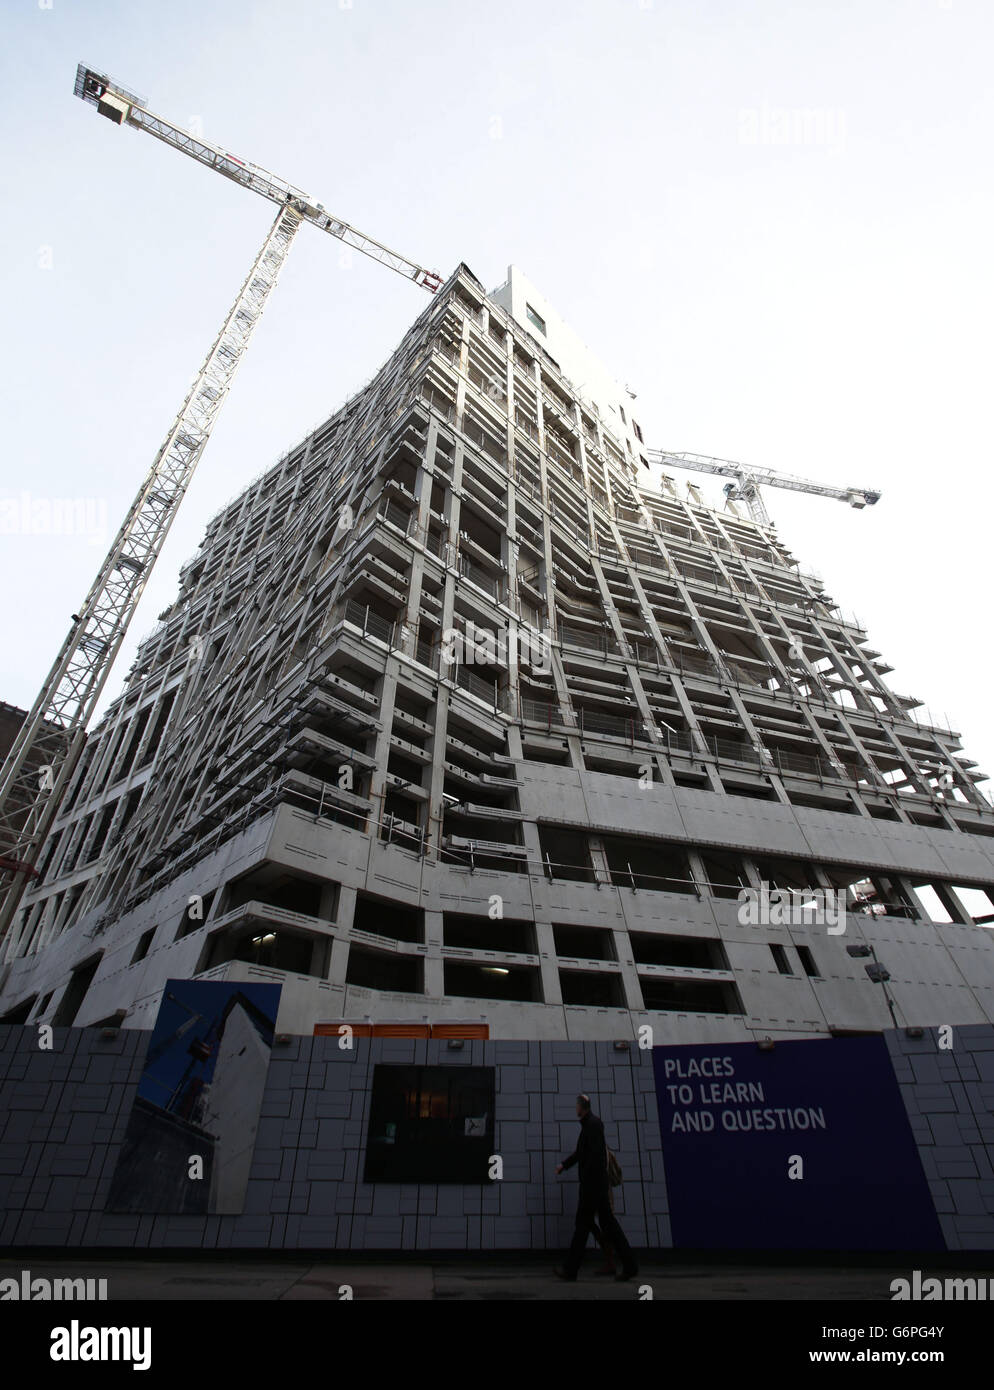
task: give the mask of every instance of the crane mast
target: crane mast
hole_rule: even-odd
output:
[[[650,449],[646,451],[649,461],[664,466],[734,479],[723,489],[728,501],[742,500],[747,506],[751,519],[758,525],[769,528],[772,524],[759,490],[761,484],[841,500],[858,509],[875,504],[881,495],[878,490],[849,487],[834,487],[770,469],[751,467],[733,461],[685,452],[679,453]]]
[[[38,874],[37,857],[51,828],[85,742],[85,730],[127,633],[128,626],[245,352],[299,228],[306,220],[434,294],[442,279],[331,215],[307,194],[257,166],[247,164],[148,111],[142,99],[80,63],[73,92],[116,123],[144,130],[277,205],[274,221],[259,252],[79,611],[72,615],[72,624],[52,667],[0,771],[0,943],[7,935],[25,888]],[[17,944],[11,936],[6,952]]]

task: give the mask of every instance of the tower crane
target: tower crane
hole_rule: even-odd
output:
[[[173,424],[159,450],[71,626],[52,667],[0,771],[0,942],[7,932],[28,881],[38,876],[37,860],[84,745],[86,727],[124,639],[130,621],[255,328],[302,222],[307,222],[434,294],[441,284],[441,278],[329,213],[322,203],[285,180],[195,136],[173,122],[149,111],[145,101],[99,72],[80,63],[73,93],[115,124],[142,130],[276,205],[275,219]]]
[[[167,990],[164,995],[165,1000],[183,1009],[189,1015],[177,1026],[175,1030],[149,1049],[145,1061],[145,1070],[149,1071],[172,1045],[183,1038],[198,1022],[203,1020],[204,1015],[194,1010],[177,998],[172,992]]]
[[[833,487],[769,469],[751,467],[732,461],[685,452],[677,453],[650,449],[645,452],[650,462],[707,474],[730,477],[733,481],[725,485],[723,492],[729,502],[740,500],[746,504],[751,518],[756,524],[768,528],[772,523],[759,490],[760,485],[777,487],[841,500],[858,509],[875,504],[881,495],[880,491],[849,487],[843,488]]]

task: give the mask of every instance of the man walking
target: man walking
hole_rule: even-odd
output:
[[[607,1152],[603,1123],[592,1111],[589,1097],[584,1094],[577,1097],[576,1112],[581,1128],[575,1152],[555,1168],[557,1175],[578,1164],[579,1190],[574,1236],[563,1266],[555,1271],[558,1277],[572,1282],[576,1279],[588,1238],[596,1221],[601,1232],[621,1262],[621,1270],[615,1277],[620,1281],[633,1277],[638,1271],[634,1255],[611,1209],[607,1164]]]

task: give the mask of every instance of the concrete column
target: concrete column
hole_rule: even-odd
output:
[[[904,894],[917,910],[923,922],[935,922],[930,909],[916,890],[910,878],[903,875],[894,875],[893,879],[901,888]]]
[[[702,899],[711,899],[710,882],[702,857],[696,849],[688,848],[685,851],[691,875],[695,883],[698,897]]]
[[[440,1000],[444,995],[444,974],[442,950],[443,940],[443,913],[435,911],[424,911],[426,952],[424,959],[424,991],[426,996]]]
[[[318,914],[323,920],[342,922],[342,905],[347,906],[348,921],[351,922],[356,896],[356,890],[342,887],[339,894],[339,888],[337,884],[330,882],[321,885]],[[216,900],[211,909],[212,914],[216,905]]]
[[[319,909],[320,915],[330,921],[335,920],[338,930],[332,941],[327,978],[329,983],[345,986],[346,978],[350,941],[349,936],[354,918],[358,890],[344,885],[338,890],[337,913],[334,919],[336,884],[327,884],[322,887]]]
[[[591,832],[588,836],[588,846],[595,882],[601,885],[611,885],[611,876],[607,855],[601,837]]]
[[[535,925],[543,999],[544,1003],[562,1006],[562,993],[558,970],[553,928],[551,923],[536,921]]]
[[[332,939],[327,978],[328,983],[344,987],[346,983],[350,942],[348,938],[337,936]]]
[[[931,885],[943,906],[954,922],[967,925],[973,925],[973,917],[956,892],[954,888],[945,884],[933,882]]]
[[[643,1012],[645,1007],[636,965],[634,959],[634,952],[627,927],[615,928],[614,935],[616,955],[621,968],[621,978],[626,1007],[633,1012]]]

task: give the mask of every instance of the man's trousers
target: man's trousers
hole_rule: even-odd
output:
[[[636,1266],[635,1258],[624,1234],[611,1209],[609,1188],[606,1183],[601,1188],[581,1184],[577,1208],[574,1236],[563,1268],[570,1277],[575,1276],[582,1260],[595,1220],[604,1238],[609,1242],[623,1271],[632,1272]]]

